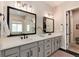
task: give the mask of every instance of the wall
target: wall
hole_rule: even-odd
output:
[[[54,16],[55,22],[55,27],[54,25],[55,29],[55,32],[62,32],[63,36],[63,38],[61,44],[62,45],[61,48],[65,49],[66,48],[66,44],[65,46],[66,42],[63,40],[65,39],[64,36],[64,16],[63,18],[64,12],[62,6],[60,5],[61,6],[57,6],[56,9]]]
[[[67,1],[63,3],[56,8],[59,8],[56,10],[56,13],[59,13],[54,15],[55,17],[56,22],[58,21],[58,23],[57,24],[63,24],[64,25],[63,40],[62,40],[62,47],[63,49],[68,49],[66,48],[66,45],[68,42],[66,42],[66,11],[71,10],[76,8],[79,8],[79,2],[78,1]],[[58,25],[58,27],[57,28],[60,27],[61,25]],[[61,21],[59,22],[59,21]],[[58,9],[59,9],[59,10]],[[56,26],[56,25],[55,25]]]
[[[53,9],[51,7],[43,3],[43,2],[40,1],[40,2],[26,1],[25,3],[32,5],[33,8],[34,9],[34,13],[37,14],[37,34],[43,33],[43,31],[42,30],[38,30],[38,27],[41,27],[41,29],[43,29],[43,18],[45,16],[45,14],[47,14],[50,13],[53,14]],[[15,2],[14,1],[8,1],[6,2],[6,0],[3,5],[3,8],[5,8],[3,9],[3,13],[5,14],[6,17],[5,17],[5,20],[7,20],[7,6],[12,6],[12,7],[15,7]],[[4,34],[5,32],[3,31],[4,32],[2,36],[4,37],[5,36],[6,37],[7,34],[9,33]],[[42,7],[41,7],[42,6]],[[7,21],[6,21],[7,22]],[[8,29],[7,29],[8,30]]]

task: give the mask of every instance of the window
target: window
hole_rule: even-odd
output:
[[[12,32],[22,32],[22,23],[13,23],[12,26]]]

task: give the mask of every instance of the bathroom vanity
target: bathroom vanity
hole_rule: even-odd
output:
[[[45,34],[45,37],[41,37],[37,35],[33,35],[25,39],[20,39],[22,38],[17,37],[13,39],[11,37],[6,39],[1,39],[3,40],[1,44],[0,52],[0,56],[5,57],[48,57],[49,56],[60,48],[61,48],[61,45],[62,35],[58,33],[54,33],[56,34],[48,35],[46,36]]]
[[[8,35],[8,36],[4,38],[4,37],[0,39],[0,56],[3,57],[47,57],[54,53],[56,51],[60,48],[61,48],[62,33],[54,33],[54,20],[49,18],[44,17],[44,21],[43,19],[44,22],[43,27],[43,31],[46,32],[41,35],[40,33],[40,35],[36,34],[36,14],[35,14],[28,12],[15,8],[8,6],[7,9],[7,23],[10,31],[10,35]],[[35,35],[32,35],[33,34]],[[49,34],[51,35],[48,35]]]

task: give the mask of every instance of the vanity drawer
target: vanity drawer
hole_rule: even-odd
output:
[[[40,41],[39,40],[38,45],[43,45],[44,43],[44,41]]]
[[[47,44],[51,43],[51,39],[47,39],[46,41],[45,39],[45,44]]]
[[[5,57],[19,57],[19,53],[18,55],[17,53],[12,55],[11,55]]]
[[[22,50],[22,51],[33,47],[37,46],[37,42],[33,42],[35,43],[28,44],[21,46],[20,50]]]
[[[6,56],[17,53],[19,53],[19,48],[11,48],[13,49],[9,49],[4,51],[5,55]]]
[[[57,37],[54,38],[56,39],[61,39],[61,36],[57,36]]]
[[[51,49],[51,43],[47,43],[46,45],[45,43],[45,50]]]
[[[51,49],[47,50],[45,52],[45,57],[47,57],[51,55]]]
[[[46,50],[51,49],[51,39],[47,39],[46,41],[45,39],[45,48]]]

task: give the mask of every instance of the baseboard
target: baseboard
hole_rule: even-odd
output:
[[[61,50],[67,53],[74,55],[75,57],[79,57],[79,54],[75,52],[69,50],[65,50],[61,48],[58,50]]]

